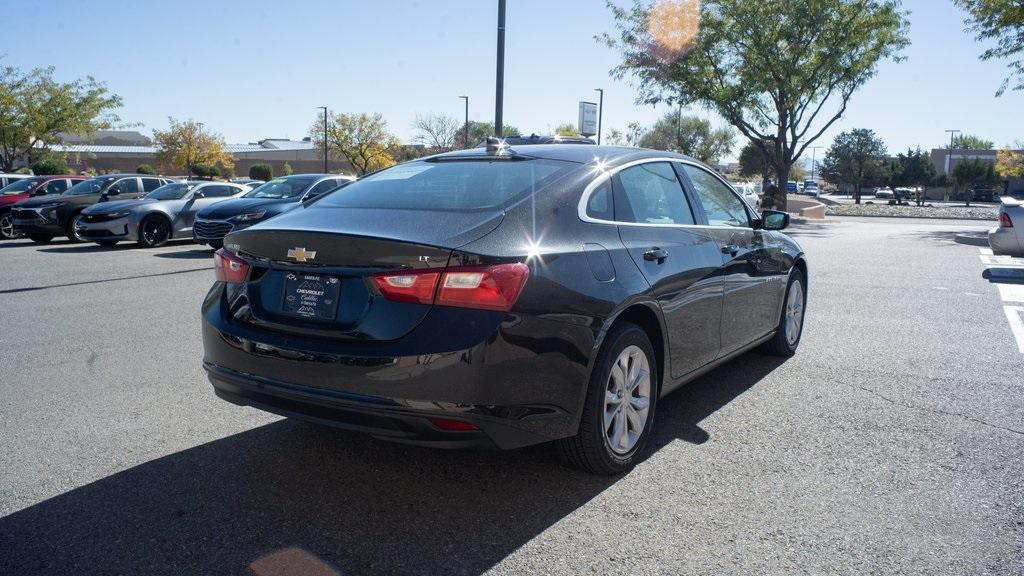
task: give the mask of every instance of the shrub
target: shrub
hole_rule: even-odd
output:
[[[249,168],[248,177],[257,180],[270,181],[273,177],[273,171],[271,166],[267,164],[255,164]]]
[[[203,163],[199,163],[192,167],[192,171],[198,178],[211,178],[217,175],[217,170],[215,166]]]
[[[229,167],[222,163],[217,163],[216,168],[216,172],[218,176],[224,179],[230,179],[235,177],[235,172],[233,166]]]
[[[32,171],[30,167],[26,166],[22,166],[14,172],[17,174],[32,174]]]
[[[143,174],[156,175],[157,173],[155,169],[151,165],[147,164],[141,164],[136,167],[136,173]]]
[[[65,160],[57,158],[48,158],[33,163],[31,167],[34,174],[39,175],[60,175],[68,173],[68,166]]]
[[[290,164],[291,163],[286,162],[283,164],[282,171],[283,175],[287,176],[291,175],[295,172]]]

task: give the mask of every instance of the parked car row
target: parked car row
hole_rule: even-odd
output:
[[[299,203],[354,180],[351,176],[327,174],[299,174],[275,179],[268,182],[245,179],[239,182],[186,181],[141,174],[113,174],[89,178],[82,176],[32,176],[15,180],[0,190],[0,234],[5,240],[25,236],[38,243],[46,243],[59,236],[65,236],[74,241],[90,241],[105,246],[112,246],[123,241],[131,241],[147,247],[159,246],[172,239],[192,238],[201,243],[219,247],[225,235],[289,210]],[[231,199],[238,200],[228,205],[220,205]]]

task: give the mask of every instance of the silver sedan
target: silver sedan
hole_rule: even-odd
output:
[[[994,254],[998,255],[1019,256],[1024,256],[1024,201],[1019,200],[1005,195],[1001,200],[999,211],[1000,226],[989,231],[989,244]]]
[[[114,201],[101,201],[84,210],[76,228],[81,238],[106,246],[112,246],[121,241],[134,241],[145,247],[161,246],[171,239],[190,238],[197,211],[214,203],[239,196],[249,191],[249,186],[227,182],[187,181],[172,183],[155,189],[144,197],[136,200]]]

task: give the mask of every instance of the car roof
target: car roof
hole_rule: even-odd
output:
[[[530,157],[582,163],[587,163],[599,160],[611,165],[647,158],[669,158],[685,160],[704,164],[688,156],[667,151],[628,147],[585,144],[534,144],[532,145],[515,145],[507,147],[510,153]],[[465,158],[470,159],[484,158],[489,155],[485,148],[475,148],[445,153],[425,158],[430,159],[440,158],[447,159]]]

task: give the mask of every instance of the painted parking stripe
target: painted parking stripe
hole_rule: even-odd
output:
[[[1004,311],[1007,317],[1012,332],[1016,340],[1020,353],[1024,354],[1024,318],[1021,317],[1024,315],[1024,306],[1004,306]]]
[[[1005,256],[994,256],[980,255],[981,262],[987,267],[992,267],[996,266],[1001,267],[1015,268],[1024,269],[1024,261]]]
[[[990,256],[993,255],[991,248],[979,248],[979,252],[980,251],[982,255],[986,255]]]
[[[1000,284],[996,284],[999,290],[1001,299],[1005,302],[1010,303],[1019,303],[1024,304],[1024,285],[1018,284]]]

